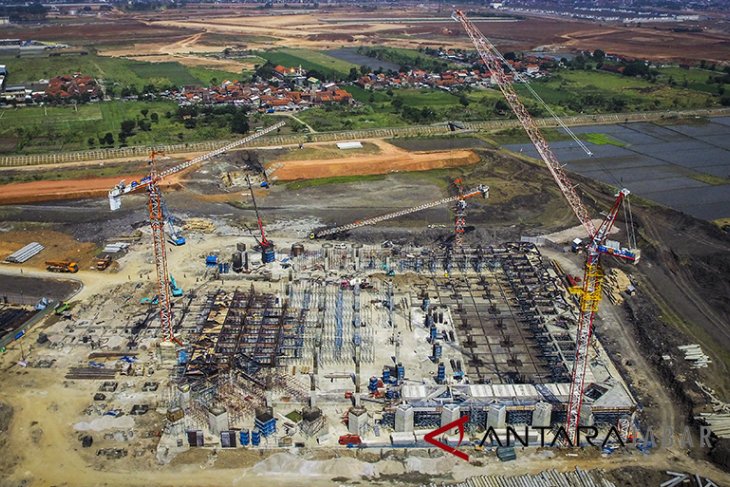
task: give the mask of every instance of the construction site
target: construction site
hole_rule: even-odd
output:
[[[378,480],[379,485],[521,485],[556,486],[681,485],[689,476],[665,479],[674,467],[675,453],[652,453],[656,439],[643,433],[653,421],[675,422],[674,412],[658,419],[649,407],[666,396],[640,360],[628,328],[641,320],[625,318],[624,305],[632,311],[643,282],[634,275],[644,263],[627,189],[613,188],[589,204],[558,160],[512,86],[517,74],[506,71],[501,54],[461,11],[453,16],[462,25],[537,152],[540,164],[525,161],[525,173],[541,171],[572,223],[553,232],[531,232],[512,239],[486,238],[480,215],[489,213],[501,190],[490,180],[449,175],[439,194],[428,190],[407,195],[419,204],[367,214],[356,206],[326,208],[334,217],[280,219],[290,210],[276,198],[277,172],[298,181],[298,168],[281,161],[226,173],[231,196],[248,215],[183,216],[176,204],[188,196],[165,185],[173,179],[206,188],[210,167],[226,165],[253,141],[286,125],[282,120],[225,146],[181,162],[163,163],[164,154],[151,150],[147,176],[121,181],[108,191],[109,214],[134,214],[134,230],[105,237],[103,246],[57,251],[65,240],[29,231],[26,240],[2,244],[8,250],[3,267],[19,284],[0,288],[1,363],[20,391],[9,396],[10,413],[0,408],[0,432],[13,415],[40,453],[12,475],[17,485],[49,485],[59,476],[66,485],[95,485],[95,474],[108,471],[107,485],[146,485],[145,471],[165,485],[259,485],[350,485],[350,481]],[[662,362],[689,362],[694,371],[714,364],[699,344],[690,343]],[[382,224],[397,226],[403,235],[420,226],[439,236],[428,243],[405,237],[381,240],[375,229]],[[705,418],[722,438],[730,408],[702,385],[714,408]],[[43,474],[43,455],[60,448],[73,449],[68,465]],[[713,466],[698,485],[714,487],[724,474]],[[633,462],[632,480],[602,471],[621,467]],[[578,148],[591,156],[590,148],[562,124]],[[289,196],[306,215],[308,203],[298,194]],[[428,218],[435,210],[447,214],[448,223]],[[8,456],[0,468],[19,459]],[[596,445],[581,434],[592,432]],[[94,232],[93,219],[83,231]]]

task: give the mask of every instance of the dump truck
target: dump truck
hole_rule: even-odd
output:
[[[75,273],[79,271],[79,267],[77,262],[69,261],[46,261],[47,270],[54,272],[62,272]]]
[[[107,269],[110,265],[113,259],[109,256],[103,256],[105,257],[98,258],[96,262],[96,269],[100,271]]]

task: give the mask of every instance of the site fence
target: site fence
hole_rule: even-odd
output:
[[[442,135],[452,131],[449,122],[430,125],[424,125],[331,132],[303,133],[267,136],[255,140],[247,147],[265,147],[291,145],[303,143],[345,141],[345,140]],[[150,146],[129,146],[131,147],[21,155],[0,156],[0,166],[8,167],[71,163],[85,161],[144,158],[149,154]],[[565,124],[575,126],[582,125],[653,121],[677,118],[721,116],[730,116],[730,108],[607,114],[599,115],[582,115],[562,118]],[[190,143],[172,144],[155,146],[156,149],[167,154],[185,154],[210,151],[223,147],[233,139]],[[519,128],[519,121],[514,119],[474,122],[457,122],[457,127],[462,130],[485,131],[515,128]],[[558,127],[557,122],[551,118],[535,119],[538,126],[545,127]]]

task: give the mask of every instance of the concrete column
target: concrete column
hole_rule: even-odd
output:
[[[447,404],[443,408],[441,413],[441,417],[440,424],[442,427],[446,425],[459,419],[460,415],[460,409],[458,405]]]
[[[413,431],[414,425],[414,411],[411,405],[403,404],[396,408],[395,417],[395,432],[409,432]]]
[[[539,427],[548,427],[551,425],[552,405],[549,403],[544,402],[540,402],[535,405],[535,409],[533,413],[532,422],[532,426]]]
[[[507,410],[505,405],[501,404],[493,404],[489,406],[487,417],[487,427],[491,427],[497,429],[506,428],[506,418]]]

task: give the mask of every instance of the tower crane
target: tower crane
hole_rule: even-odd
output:
[[[622,248],[615,242],[608,242],[606,238],[616,219],[619,209],[629,194],[628,190],[622,189],[618,192],[615,202],[600,226],[596,228],[570,180],[529,113],[518,97],[511,80],[503,68],[503,64],[508,65],[497,49],[476,27],[462,11],[455,11],[452,17],[462,25],[473,42],[482,61],[491,73],[493,78],[549,170],[568,203],[589,236],[585,250],[586,258],[582,291],[579,305],[580,309],[576,340],[576,349],[572,371],[565,430],[569,444],[574,445],[576,441],[583,399],[585,377],[589,362],[589,350],[594,320],[601,298],[601,290],[603,275],[600,259],[601,254],[608,254],[630,262],[637,263],[640,256],[639,250]],[[635,239],[629,243],[635,245]]]
[[[173,328],[171,304],[170,275],[167,268],[165,237],[165,227],[169,221],[165,210],[159,183],[166,176],[176,173],[193,165],[210,159],[231,149],[251,141],[282,126],[285,122],[280,122],[257,133],[231,143],[221,148],[177,165],[161,172],[157,171],[156,158],[161,152],[151,150],[149,162],[150,169],[149,174],[139,181],[133,181],[130,185],[126,185],[123,181],[113,188],[108,194],[111,211],[118,210],[121,206],[121,196],[144,187],[148,192],[148,210],[153,243],[153,252],[156,270],[160,319],[162,331],[162,341],[180,343],[174,335]]]
[[[246,176],[247,181],[255,211],[258,226],[261,237],[258,243],[261,249],[262,257],[262,261],[264,264],[273,262],[275,259],[275,247],[273,242],[268,240],[266,236],[264,227],[256,202],[252,185],[248,176]]]
[[[349,224],[317,230],[310,234],[310,239],[315,239],[324,237],[366,226],[373,225],[388,220],[396,218],[438,206],[456,201],[459,205],[465,200],[473,197],[480,196],[486,199],[489,194],[489,187],[485,185],[479,185],[475,188],[466,192],[461,191],[458,195],[447,197],[417,206],[382,215],[353,222]]]

